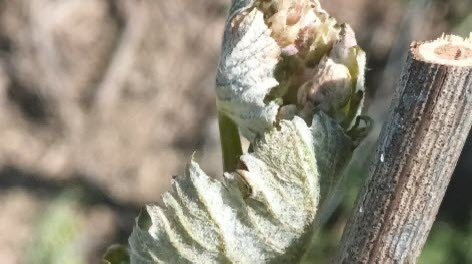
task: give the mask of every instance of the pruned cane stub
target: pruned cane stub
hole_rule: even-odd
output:
[[[391,110],[378,141],[377,152],[370,168],[369,175],[361,190],[354,212],[346,226],[336,263],[415,263],[420,254],[435,218],[460,154],[472,125],[472,38],[465,39],[455,36],[444,36],[436,40],[425,42],[416,42],[411,45],[396,96],[392,103]]]

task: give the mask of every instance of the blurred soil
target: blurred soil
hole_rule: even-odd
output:
[[[96,262],[105,246],[115,241],[125,242],[139,207],[146,202],[157,200],[161,192],[167,189],[172,175],[181,174],[193,151],[197,151],[196,158],[211,175],[221,175],[219,143],[215,113],[213,84],[228,0],[62,0],[0,0],[0,205],[0,258],[2,263],[22,263],[22,252],[30,247],[36,224],[47,204],[69,188],[79,188],[83,195],[78,216],[84,223],[84,253],[91,263]],[[402,52],[412,39],[428,39],[451,29],[450,17],[462,16],[462,8],[452,9],[447,1],[416,1],[412,2],[400,1],[321,1],[334,16],[353,25],[362,45],[369,55],[368,85],[370,90],[370,101],[378,101],[369,108],[380,121],[390,99],[395,82],[399,75]]]

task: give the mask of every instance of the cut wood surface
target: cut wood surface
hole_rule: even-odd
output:
[[[336,263],[415,263],[421,251],[433,223],[472,124],[472,38],[464,39],[454,36],[444,36],[437,40],[423,43],[413,43],[410,48],[399,86],[391,107],[390,113],[379,138],[376,154],[369,170],[369,174],[361,190],[354,210],[344,232]]]

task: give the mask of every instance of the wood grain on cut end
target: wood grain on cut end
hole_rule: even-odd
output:
[[[466,39],[452,35],[444,35],[436,40],[428,42],[418,43],[412,43],[411,50],[416,59],[423,60],[430,63],[436,64],[456,66],[472,66],[472,36]]]

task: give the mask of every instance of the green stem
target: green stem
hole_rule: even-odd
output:
[[[219,125],[221,146],[222,150],[223,158],[223,167],[225,172],[235,171],[239,162],[240,157],[242,154],[242,150],[239,132],[237,127],[235,123],[228,117],[222,113],[218,113]]]

